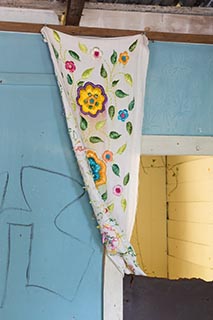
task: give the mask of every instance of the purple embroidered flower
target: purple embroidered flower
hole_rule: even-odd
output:
[[[118,113],[118,120],[121,120],[122,122],[126,122],[124,121],[128,118],[129,114],[127,109],[122,109],[124,110],[120,110]]]
[[[88,115],[92,117],[97,117],[98,114],[103,112],[104,110],[105,112],[105,105],[107,101],[107,97],[103,87],[102,86],[98,84],[96,85],[91,82],[87,82],[83,85],[85,86],[80,86],[77,91],[77,96],[76,100],[83,114]]]
[[[76,66],[74,62],[72,61],[66,61],[65,64],[65,69],[66,69],[72,73],[76,70]]]
[[[121,185],[117,185],[113,187],[113,191],[114,195],[119,196],[122,194],[123,190],[122,186]]]

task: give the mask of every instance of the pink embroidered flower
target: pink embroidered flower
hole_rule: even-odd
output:
[[[66,61],[65,64],[65,69],[71,72],[72,73],[76,70],[76,66],[74,62],[72,61]]]
[[[107,150],[103,153],[102,157],[105,162],[109,162],[113,161],[113,153],[111,151]]]
[[[102,56],[102,52],[98,47],[94,47],[91,51],[91,54],[94,59],[100,59]]]
[[[123,190],[122,186],[120,185],[116,185],[115,187],[114,185],[113,191],[114,195],[119,196],[122,194]]]

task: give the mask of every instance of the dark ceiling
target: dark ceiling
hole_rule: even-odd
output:
[[[128,4],[132,4],[151,5],[170,6],[175,6],[180,5],[178,6],[195,7],[213,7],[213,0],[96,0],[96,2],[107,3],[113,3]]]

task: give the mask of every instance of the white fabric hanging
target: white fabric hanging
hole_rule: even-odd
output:
[[[48,44],[62,97],[69,133],[78,162],[102,236],[102,240],[105,245],[109,256],[121,272],[143,274],[136,262],[135,252],[129,242],[133,227],[135,215],[137,200],[141,131],[143,115],[143,104],[145,89],[145,85],[149,54],[147,38],[143,35],[115,38],[81,37],[69,35],[44,27],[41,32]]]

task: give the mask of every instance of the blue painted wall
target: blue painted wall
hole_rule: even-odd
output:
[[[60,98],[46,46],[39,35],[34,35],[7,33],[0,33],[0,78],[2,82],[0,86],[0,217],[0,320],[86,320],[102,320],[102,249],[100,237],[83,185],[67,133]]]
[[[0,116],[0,258],[0,319],[7,320],[102,320],[102,251],[99,235],[78,170],[66,129],[60,98],[47,48],[40,35],[30,34],[6,33],[0,32],[0,50],[1,54],[0,65]],[[213,135],[213,45],[196,45],[150,42],[150,59],[145,100],[144,134],[195,135]]]
[[[143,133],[149,135],[191,135],[204,136],[213,135],[213,45],[153,42],[149,44],[150,50],[150,59],[147,78],[147,84],[145,100],[145,111]]]

